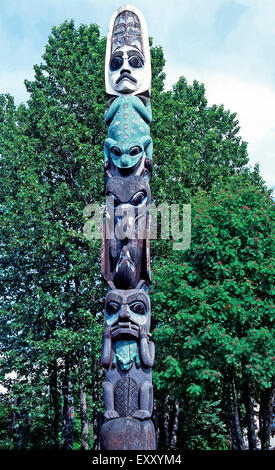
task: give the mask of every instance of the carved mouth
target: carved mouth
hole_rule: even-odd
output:
[[[124,74],[123,72],[117,80],[116,83],[117,85],[121,80],[126,79],[127,79],[133,82],[133,83],[137,83],[137,80],[130,74],[126,72],[124,72]]]
[[[111,329],[111,333],[113,338],[117,337],[122,336],[122,337],[131,336],[138,338],[139,336],[139,326],[130,321],[128,322],[119,322],[114,325]]]

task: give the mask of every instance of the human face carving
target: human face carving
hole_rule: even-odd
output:
[[[105,84],[107,94],[111,96],[125,94],[134,94],[132,95],[143,94],[150,95],[151,83],[151,73],[150,50],[148,34],[146,23],[142,14],[134,7],[126,5],[117,10],[111,18],[107,39],[105,59]],[[138,82],[131,82],[128,76],[128,82],[125,76],[121,82],[115,83],[118,79],[121,68],[126,68],[137,81]],[[119,60],[112,62],[117,55],[121,55],[123,61],[123,65]],[[130,55],[139,57],[143,63],[142,67],[138,59],[131,60]],[[116,72],[113,67],[119,67]]]
[[[114,90],[119,93],[133,93],[137,91],[142,84],[145,75],[144,60],[143,54],[139,51],[131,46],[123,46],[114,52],[111,57],[109,69],[110,84],[113,89]]]

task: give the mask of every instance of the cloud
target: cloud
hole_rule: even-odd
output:
[[[195,80],[205,84],[206,96],[209,105],[215,104],[219,105],[223,104],[225,108],[237,113],[240,129],[239,133],[243,140],[248,142],[249,163],[253,166],[257,161],[260,165],[260,173],[271,188],[275,183],[275,161],[274,157],[275,139],[275,90],[271,87],[267,87],[256,82],[249,82],[235,75],[225,74],[206,69],[203,73],[193,69],[182,69],[182,67],[171,67],[167,63],[166,70],[166,88],[169,89],[178,79],[183,74],[190,84]]]
[[[192,36],[185,37],[184,30],[181,34],[184,40],[179,38],[177,49],[190,47],[191,52],[182,56],[182,60],[178,60],[174,53],[169,50],[166,67],[167,81],[168,88],[181,76],[185,76],[191,84],[195,79],[205,84],[207,97],[209,104],[224,104],[225,108],[237,113],[240,126],[240,134],[248,143],[248,149],[251,166],[259,161],[261,174],[271,188],[275,183],[275,165],[274,161],[275,135],[275,60],[273,51],[275,40],[275,4],[267,0],[225,0],[211,3],[212,10],[205,11],[210,2],[197,3],[196,7],[200,6],[200,21],[204,21],[204,27],[197,32],[202,38],[190,44],[189,40]],[[186,18],[185,23],[190,21],[194,11]],[[201,46],[203,38],[206,44]],[[193,26],[196,27],[196,22],[192,22]]]
[[[205,78],[206,90],[206,96],[210,104],[224,104],[227,109],[236,112],[240,127],[240,134],[244,140],[248,142],[248,149],[250,164],[254,165],[257,161],[260,165],[260,172],[269,186],[275,185],[275,161],[274,157],[275,139],[275,91],[272,87],[267,87],[257,82],[249,82],[236,76],[222,75],[211,75],[211,73]]]
[[[24,79],[33,80],[34,76],[34,73],[28,69],[26,70],[20,70],[20,72],[16,71],[4,72],[0,72],[0,93],[3,94],[9,93],[13,96],[17,105],[23,102],[26,102],[29,97],[29,93],[26,90],[26,88],[24,83]]]
[[[266,85],[275,85],[275,62],[273,48],[275,40],[275,4],[272,2],[248,0],[239,0],[239,4],[246,7],[240,16],[235,28],[228,34],[220,46],[209,52],[205,65],[213,69],[223,71],[224,73],[235,74],[249,81],[253,78]]]
[[[272,176],[274,172],[271,161],[274,145],[274,127],[275,59],[274,55],[275,31],[275,3],[268,0],[195,0],[135,0],[135,5],[144,15],[148,25],[149,34],[153,37],[155,45],[162,45],[167,62],[166,71],[169,85],[175,82],[180,75],[184,75],[191,82],[195,79],[205,83],[207,96],[209,103],[224,104],[226,108],[237,113],[241,128],[240,135],[247,140],[251,163],[260,162],[262,174],[268,183],[273,185]],[[14,95],[17,103],[26,100],[28,96],[24,84],[24,78],[33,79],[33,65],[40,62],[52,26],[72,18],[78,23],[96,23],[100,25],[102,36],[107,33],[110,18],[114,11],[122,4],[120,0],[93,1],[89,0],[44,0],[40,3],[35,0],[0,0],[0,39],[1,43],[0,58],[2,65],[0,76],[0,92],[9,92]]]

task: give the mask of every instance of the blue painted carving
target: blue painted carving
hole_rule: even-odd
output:
[[[137,341],[135,340],[128,339],[126,340],[120,340],[116,341],[115,346],[115,352],[112,363],[113,368],[118,363],[122,370],[128,370],[131,368],[134,361],[136,362],[137,368],[140,363],[140,359],[139,357]]]
[[[149,125],[152,118],[151,106],[149,100],[146,106],[138,96],[128,95],[123,95],[114,100],[105,115],[105,121],[108,126],[108,137],[105,141],[104,146],[104,155],[105,165],[111,159],[116,167],[123,169],[134,167],[145,154],[147,159],[152,159],[153,145],[150,135],[150,129]]]

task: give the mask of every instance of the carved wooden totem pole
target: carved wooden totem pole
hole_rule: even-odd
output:
[[[105,113],[105,121],[108,126],[108,134],[104,146],[104,158],[106,202],[106,216],[104,221],[102,255],[102,275],[107,283],[108,289],[105,304],[105,327],[101,361],[106,373],[103,386],[105,410],[105,421],[101,430],[101,449],[112,450],[154,450],[156,445],[154,425],[151,419],[153,407],[153,393],[151,369],[154,362],[154,345],[150,338],[151,309],[149,295],[150,277],[149,228],[148,207],[151,199],[149,183],[152,169],[152,155],[153,147],[150,135],[150,123],[152,118],[150,102],[151,70],[149,43],[147,29],[143,16],[136,8],[127,5],[118,9],[111,18],[106,49],[105,74],[106,91],[109,98]]]

